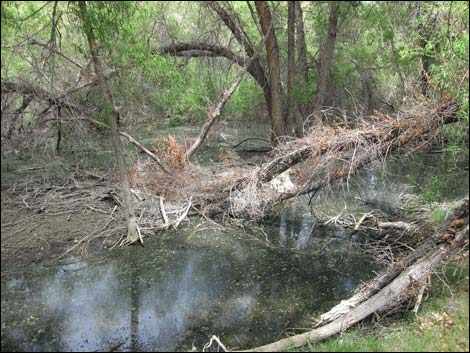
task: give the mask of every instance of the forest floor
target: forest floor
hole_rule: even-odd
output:
[[[96,230],[97,225],[106,221],[107,216],[98,212],[88,211],[52,215],[40,214],[35,210],[15,205],[15,201],[4,198],[2,191],[1,214],[2,229],[1,236],[1,255],[2,281],[8,273],[8,269],[13,268],[17,269],[35,263],[39,263],[47,265],[55,263],[65,252],[82,239],[84,234],[89,234]],[[90,251],[97,251],[96,246],[89,246]],[[75,255],[84,250],[77,248]]]
[[[108,244],[101,236],[108,234],[103,232],[109,228],[115,230],[117,225],[120,225],[121,211],[112,212],[114,205],[106,199],[106,192],[113,189],[111,184],[79,173],[72,172],[66,175],[54,165],[42,175],[43,170],[37,170],[33,167],[25,168],[25,172],[2,172],[1,215],[1,252],[2,282],[21,268],[35,263],[47,265],[53,264],[66,256],[71,248],[70,254],[77,256],[102,250]],[[10,269],[15,272],[10,273]]]

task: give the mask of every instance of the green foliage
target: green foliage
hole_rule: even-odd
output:
[[[170,117],[169,127],[175,127],[183,125],[185,122],[185,120],[183,116],[179,115],[174,115]]]
[[[433,221],[437,224],[441,224],[445,220],[447,213],[446,215],[446,211],[439,207],[435,207],[432,211],[432,217]]]
[[[131,22],[130,20],[135,10],[135,2],[127,1],[94,1],[90,2],[87,2],[87,17],[83,23],[83,28],[85,32],[92,29],[101,46],[106,46],[109,48],[113,49],[120,35],[125,35],[127,31],[131,30]],[[79,12],[78,7],[74,11]],[[77,13],[79,18],[82,16]]]
[[[78,2],[57,2],[59,32],[58,43],[60,50],[84,66],[89,62],[88,46],[83,31],[89,25],[95,34],[105,70],[119,69],[119,76],[113,80],[113,90],[119,106],[135,119],[170,117],[173,124],[205,121],[209,101],[216,102],[235,77],[240,68],[224,58],[189,58],[158,55],[158,48],[177,42],[201,42],[223,45],[243,56],[243,49],[213,11],[199,2],[105,2],[87,2],[88,19],[82,24]],[[448,129],[453,141],[446,151],[455,156],[463,149],[468,133],[468,79],[464,78],[468,64],[468,2],[419,2],[421,16],[417,17],[418,2],[341,2],[337,38],[332,69],[332,85],[335,89],[334,103],[345,109],[354,109],[357,102],[361,104],[367,88],[376,98],[384,97],[398,108],[403,102],[405,81],[420,80],[420,59],[424,54],[431,59],[432,95],[449,96],[461,102],[460,125]],[[30,2],[2,1],[2,78],[20,78],[50,88],[47,58],[51,55],[42,47],[24,45],[24,38],[34,38],[44,43],[49,43],[51,32],[51,14],[55,2]],[[315,94],[321,46],[325,40],[329,11],[329,2],[302,2],[307,51],[307,63],[312,64],[308,74],[307,94],[301,95],[297,86],[292,94],[297,102],[312,102]],[[247,74],[237,90],[224,108],[221,118],[239,118],[256,114],[253,107],[263,107],[263,93],[257,83]],[[260,42],[260,34],[250,9],[246,2],[224,2],[223,7],[236,14],[235,21],[244,30],[253,46]],[[275,17],[283,80],[286,78],[287,6],[286,2],[270,3]],[[59,89],[72,86],[79,76],[78,69],[62,58],[57,58],[58,65]],[[437,17],[436,24],[427,35],[424,49],[417,44],[421,38],[417,26]],[[102,105],[95,97],[86,97],[88,101]],[[263,50],[260,61],[265,64],[266,54]]]
[[[432,182],[431,180],[431,185],[427,186],[421,187],[421,200],[426,203],[431,207],[433,207],[434,203],[438,203],[442,202],[444,189],[447,187],[447,183],[438,177],[433,177]]]
[[[468,134],[469,110],[469,80],[468,76],[469,42],[468,26],[469,6],[468,2],[457,2],[453,3],[441,3],[441,11],[447,22],[444,22],[444,18],[435,20],[438,22],[432,33],[432,37],[426,38],[427,42],[425,54],[432,58],[431,73],[431,85],[437,93],[446,98],[451,98],[460,103],[460,109],[458,113],[460,124],[449,126],[445,128],[453,138],[449,147],[444,150],[450,154],[454,159],[459,153],[469,153],[466,141]],[[426,12],[433,10],[425,7]]]

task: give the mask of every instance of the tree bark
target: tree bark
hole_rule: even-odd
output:
[[[421,51],[420,64],[420,68],[421,80],[420,84],[421,88],[421,92],[423,96],[428,97],[429,95],[430,68],[430,63],[431,59],[426,51],[426,47],[429,39],[429,34],[430,30],[428,27],[435,21],[432,19],[428,19],[424,25],[422,22],[418,24],[418,34],[419,36],[418,45]],[[417,17],[418,21],[423,21],[422,16],[421,5],[418,1],[417,13]]]
[[[269,78],[271,109],[271,126],[272,128],[271,141],[274,146],[279,142],[280,138],[286,134],[286,128],[283,116],[282,105],[282,91],[279,60],[279,52],[277,40],[275,33],[274,27],[269,32],[270,25],[273,20],[267,1],[256,1],[255,4],[259,19],[262,31],[264,36],[267,36],[266,44],[266,48],[268,63],[268,68],[270,73]]]
[[[216,1],[209,1],[208,5],[213,11],[217,13],[224,23],[230,30],[238,42],[243,48],[248,58],[253,57],[255,51],[249,40],[247,35],[244,30],[237,25],[233,20],[231,15]],[[272,100],[270,92],[270,83],[266,76],[267,76],[258,58],[251,64],[248,70],[261,86],[267,106],[269,116],[272,117]],[[239,66],[244,67],[244,64]]]
[[[268,59],[268,67],[270,74],[268,78],[258,58],[251,63],[247,70],[261,87],[263,92],[271,122],[271,130],[272,128],[271,140],[273,145],[277,144],[279,139],[286,134],[286,125],[282,108],[282,89],[280,76],[279,53],[274,27],[272,28],[266,43],[266,47]],[[248,60],[253,57],[255,52],[249,40],[247,35],[235,22],[230,14],[216,1],[209,1],[208,5],[213,11],[217,13],[224,23],[231,31],[238,42],[244,49],[246,56],[245,58],[232,52],[230,49],[220,46],[210,45],[203,43],[186,43],[170,46],[160,49],[160,52],[167,53],[178,56],[197,57],[202,57],[219,56],[228,58],[243,67]],[[266,37],[272,18],[267,2],[258,0],[255,4],[261,27],[262,35]],[[296,117],[299,121],[297,113]]]
[[[287,134],[291,136],[295,136],[297,128],[296,124],[295,117],[296,104],[294,98],[294,93],[295,67],[295,8],[294,1],[288,1],[288,33],[287,53],[288,57],[287,70],[287,104],[288,108],[286,126],[287,124]]]
[[[130,244],[139,240],[138,229],[128,180],[126,164],[117,125],[120,116],[120,112],[114,102],[112,93],[106,82],[98,55],[97,47],[92,24],[87,12],[87,6],[85,1],[79,1],[81,19],[84,25],[84,31],[86,35],[95,72],[98,79],[102,94],[105,97],[112,108],[111,125],[111,134],[117,163],[124,203],[126,209],[128,225],[127,242]]]
[[[340,7],[341,6],[340,2],[330,2],[330,13],[328,23],[327,37],[323,46],[321,54],[319,77],[317,83],[317,89],[314,106],[315,110],[320,109],[324,104],[327,98],[328,86],[330,75],[337,32],[337,25]]]
[[[297,63],[298,79],[299,91],[302,98],[302,103],[298,105],[300,112],[303,118],[308,115],[308,106],[307,101],[308,95],[307,90],[308,74],[307,67],[306,46],[305,39],[304,26],[301,6],[300,1],[294,1],[295,5],[295,10],[296,32],[297,36],[296,40],[297,52]]]

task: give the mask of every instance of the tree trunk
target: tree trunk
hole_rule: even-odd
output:
[[[320,107],[324,105],[327,97],[328,85],[330,78],[331,67],[332,63],[337,31],[337,25],[340,7],[340,2],[330,2],[330,12],[328,24],[327,37],[322,49],[320,65],[320,71],[317,86],[316,96],[314,106],[317,111]]]
[[[279,52],[277,40],[273,26],[268,34],[271,22],[273,21],[272,16],[266,1],[256,1],[255,4],[259,19],[262,31],[264,36],[267,36],[266,45],[268,64],[268,69],[270,73],[269,78],[271,109],[271,124],[272,128],[271,141],[274,146],[278,143],[280,138],[286,134],[286,126],[283,118],[282,103],[282,91],[279,60]]]
[[[296,43],[297,47],[297,59],[298,81],[300,95],[302,98],[302,103],[298,105],[300,112],[303,118],[308,115],[307,95],[308,97],[307,88],[308,75],[307,66],[306,49],[304,28],[301,5],[300,6],[300,1],[294,1],[295,5],[295,14],[297,37]]]
[[[224,23],[230,30],[239,43],[243,48],[248,59],[254,57],[255,51],[248,38],[247,34],[232,20],[232,16],[223,8],[220,5],[217,1],[208,1],[208,5],[213,11],[217,13]],[[248,72],[252,75],[262,88],[268,111],[271,121],[273,121],[272,116],[272,101],[270,89],[270,83],[266,76],[267,76],[260,62],[259,58],[257,58],[248,66]],[[244,63],[237,63],[244,68]]]
[[[426,50],[429,35],[424,25],[421,22],[418,26],[419,40],[418,44],[421,50],[420,66],[421,80],[421,92],[424,97],[429,97],[429,82],[431,77],[430,74],[430,62],[431,58],[427,55]]]
[[[79,2],[81,18],[84,25],[84,29],[88,42],[94,68],[96,74],[98,79],[100,88],[103,95],[112,107],[111,126],[111,134],[117,163],[124,203],[126,209],[128,225],[127,243],[135,243],[139,238],[137,224],[128,180],[126,164],[117,125],[119,119],[120,113],[114,102],[111,90],[106,83],[102,68],[98,56],[95,38],[91,21],[88,17],[86,3],[84,0]]]
[[[268,59],[268,68],[271,75],[267,75],[258,58],[251,63],[247,70],[262,88],[270,119],[272,132],[271,137],[272,144],[275,145],[281,137],[286,135],[286,125],[282,108],[282,88],[281,84],[278,46],[274,28],[271,28],[269,37],[266,42],[267,55]],[[174,45],[161,49],[160,52],[171,54],[178,56],[197,57],[219,56],[228,58],[243,67],[248,60],[253,57],[255,51],[249,40],[247,35],[232,18],[236,15],[231,15],[216,1],[209,1],[207,6],[216,12],[224,23],[230,30],[238,42],[243,48],[247,57],[243,58],[227,48],[211,45],[204,43],[189,43]],[[268,5],[266,1],[255,2],[257,12],[261,26],[262,35],[266,36],[272,20]],[[295,118],[300,121],[299,114],[295,114]]]
[[[287,100],[288,104],[287,121],[286,123],[287,127],[287,134],[295,137],[297,128],[295,120],[295,116],[296,104],[294,98],[294,91],[295,69],[295,8],[294,1],[288,1],[288,46],[287,50],[288,60],[287,85]]]

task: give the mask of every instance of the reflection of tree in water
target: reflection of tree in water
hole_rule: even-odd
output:
[[[337,254],[319,251],[314,254],[303,255],[256,246],[251,242],[239,242],[237,247],[221,248],[215,245],[208,247],[179,247],[176,243],[159,249],[128,249],[101,266],[90,266],[75,273],[54,273],[50,279],[41,279],[42,292],[41,299],[47,300],[51,330],[57,329],[56,336],[62,340],[59,346],[63,349],[109,350],[113,348],[136,351],[147,350],[170,350],[190,348],[192,344],[200,348],[212,334],[217,334],[230,346],[248,346],[265,343],[282,335],[287,327],[298,326],[314,312],[338,299],[342,299],[351,286],[356,284],[365,277],[364,268],[371,269],[366,260],[349,261],[348,257],[358,256],[341,250]],[[26,315],[37,315],[37,309],[31,308]],[[51,347],[41,343],[30,347]],[[137,258],[134,250],[144,251]],[[45,323],[45,315],[41,314],[41,324]]]
[[[130,293],[131,297],[130,306],[130,328],[131,350],[133,352],[139,352],[139,338],[138,334],[139,324],[139,320],[140,290],[138,274],[139,272],[139,267],[135,256],[132,256],[130,260],[131,264],[131,273],[129,274],[131,278]]]
[[[279,227],[279,243],[285,246],[303,250],[307,249],[310,243],[311,239],[312,232],[314,227],[314,223],[312,221],[310,216],[309,219],[294,217],[293,218],[289,210],[282,213],[280,218]]]

